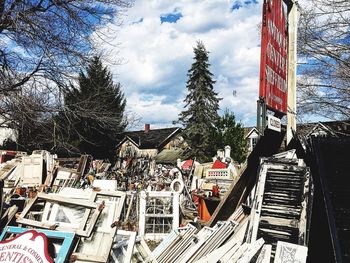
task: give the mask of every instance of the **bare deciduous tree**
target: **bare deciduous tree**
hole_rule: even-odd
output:
[[[130,4],[128,0],[100,0],[90,1],[68,0],[47,0],[25,1],[1,0],[0,5],[0,94],[6,95],[11,92],[21,89],[25,83],[34,78],[44,78],[57,83],[62,83],[66,76],[76,71],[86,60],[90,55],[92,43],[90,35],[100,27],[113,20],[118,8],[128,7]]]
[[[48,148],[44,146],[52,141],[52,115],[50,111],[54,108],[52,104],[48,105],[50,101],[49,97],[53,96],[50,91],[48,94],[45,90],[39,92],[34,89],[28,89],[18,92],[14,92],[9,96],[4,97],[1,101],[1,106],[2,126],[6,126],[10,127],[16,131],[18,148],[24,150],[36,148]]]
[[[299,93],[298,100],[299,112],[318,115],[332,119],[346,118],[350,118],[350,34],[349,30],[350,24],[350,2],[347,0],[308,0],[302,8],[299,30],[298,50],[299,56],[303,62],[299,67],[300,73],[298,84]]]
[[[98,34],[100,28],[114,21],[118,12],[130,6],[132,0],[89,0],[85,1],[75,0],[37,0],[33,1],[11,0],[0,0],[0,127],[12,127],[21,135],[23,141],[18,141],[30,148],[30,141],[37,143],[32,147],[40,147],[45,144],[55,144],[55,124],[52,117],[62,111],[61,101],[63,92],[68,89],[72,77],[77,76],[81,68],[86,66],[93,52],[93,34]],[[102,38],[107,36],[97,35]]]

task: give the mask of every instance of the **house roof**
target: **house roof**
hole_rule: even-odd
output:
[[[244,138],[246,138],[250,136],[253,131],[256,131],[254,132],[259,133],[256,127],[246,127],[242,128],[244,129]]]
[[[222,162],[223,161],[217,160],[216,159],[211,168],[212,169],[222,169],[227,168],[227,164]]]
[[[177,163],[177,159],[181,158],[182,154],[183,154],[184,150],[180,148],[176,148],[178,149],[165,149],[160,152],[155,158],[156,163],[169,164],[175,164]]]
[[[172,127],[174,128],[152,129],[147,132],[143,130],[135,131],[131,131],[123,133],[124,137],[123,140],[116,146],[118,147],[127,140],[129,140],[134,144],[140,149],[158,149],[165,145],[166,144],[172,139],[174,135],[176,135],[181,132],[181,129],[177,127]]]
[[[297,133],[300,135],[307,137],[313,133],[318,131],[320,130],[332,136],[340,137],[345,136],[350,136],[350,120],[344,120],[342,121],[336,121],[320,122],[302,123],[298,123],[297,126]],[[254,127],[244,127],[244,138],[248,138],[254,130],[258,133],[258,130]]]
[[[337,121],[321,122],[307,123],[297,124],[297,132],[299,135],[306,136],[306,137],[319,130],[321,130],[326,133],[332,136],[340,137],[345,136],[350,136],[350,120],[346,120],[344,121]]]

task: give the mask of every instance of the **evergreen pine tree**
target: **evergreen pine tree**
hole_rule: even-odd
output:
[[[208,61],[208,52],[202,42],[198,40],[197,45],[194,49],[194,62],[188,72],[188,78],[187,85],[188,93],[184,101],[185,103],[185,110],[180,113],[179,118],[179,122],[183,124],[185,138],[189,145],[188,157],[195,157],[200,161],[205,161],[210,159],[216,150],[212,142],[212,135],[215,128],[215,124],[219,118],[218,111],[220,98],[217,97],[218,94],[214,91],[213,86],[215,82],[212,78],[213,74],[209,70],[210,65]]]
[[[86,69],[86,73],[81,72],[79,78],[79,87],[72,86],[70,90],[65,95],[65,105],[66,111],[60,116],[61,121],[64,114],[64,119],[67,125],[64,126],[65,130],[62,134],[66,134],[68,143],[76,148],[82,153],[87,153],[92,155],[96,158],[107,158],[112,156],[114,151],[118,136],[125,130],[126,124],[124,113],[126,102],[119,83],[113,84],[112,76],[107,67],[103,67],[102,63],[99,57],[95,56]]]

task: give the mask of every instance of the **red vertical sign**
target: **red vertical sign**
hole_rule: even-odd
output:
[[[287,65],[288,35],[286,27],[286,19],[282,4],[282,0],[264,0],[263,9],[262,29],[261,48],[260,77],[260,83],[259,94],[260,98],[264,98],[267,106],[269,109],[286,114],[287,112]]]

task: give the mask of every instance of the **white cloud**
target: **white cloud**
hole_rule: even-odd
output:
[[[132,108],[136,112],[143,117],[144,123],[148,123],[152,124],[152,127],[168,127],[173,125],[169,121],[177,119],[177,113],[181,110],[181,106],[179,106],[179,103],[169,103],[165,104],[161,102],[165,99],[165,96],[149,95],[143,96],[136,93],[132,93],[128,98],[128,106]],[[152,119],[152,122],[147,121]]]
[[[242,121],[246,125],[254,125],[256,116],[256,101],[258,97],[258,82],[260,51],[260,34],[257,26],[261,20],[262,0],[257,4],[251,4],[236,10],[230,11],[234,1],[222,0],[181,0],[177,1],[165,0],[136,0],[133,7],[127,10],[122,27],[112,25],[108,26],[117,31],[113,44],[119,44],[109,52],[110,56],[121,57],[126,61],[122,65],[110,67],[116,80],[120,81],[123,86],[128,108],[142,118],[143,123],[156,123],[160,126],[171,125],[172,120],[176,120],[183,106],[182,102],[187,92],[186,88],[187,72],[193,61],[193,48],[198,40],[202,40],[209,52],[210,69],[217,81],[215,89],[223,99],[220,105],[222,109],[228,108],[236,114],[237,119]],[[182,15],[175,23],[161,23],[160,16],[176,11]],[[99,44],[102,49],[107,48],[105,44]],[[234,89],[237,93],[236,97],[232,95]]]

